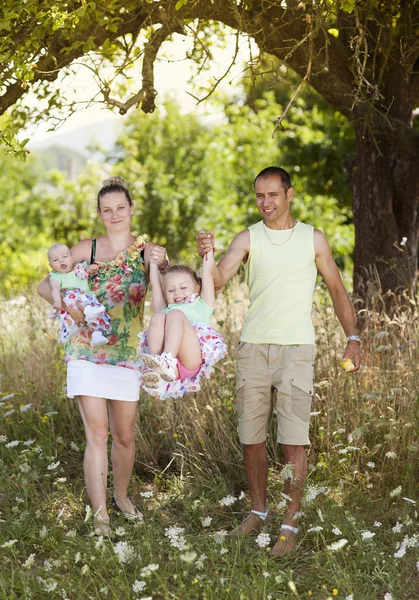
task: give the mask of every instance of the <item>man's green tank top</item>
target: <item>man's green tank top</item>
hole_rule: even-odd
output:
[[[250,250],[245,269],[246,279],[249,289],[250,303],[241,336],[241,341],[258,344],[292,345],[297,344],[314,344],[314,329],[311,318],[312,300],[317,273],[315,262],[314,239],[314,227],[297,221],[294,230],[275,230],[267,228],[261,220],[248,228],[250,235]]]

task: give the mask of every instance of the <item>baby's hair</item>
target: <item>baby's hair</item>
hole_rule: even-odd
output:
[[[190,267],[186,265],[173,265],[168,268],[161,274],[163,279],[167,274],[172,273],[185,273],[189,274],[194,281],[202,288],[202,280],[198,273],[197,273]]]
[[[48,259],[50,259],[51,252],[52,252],[58,248],[60,247],[64,247],[68,249],[70,252],[71,254],[71,250],[70,247],[63,243],[55,243],[57,244],[53,244],[49,249],[47,253]]]
[[[120,192],[124,193],[127,200],[130,206],[133,204],[128,188],[127,184],[123,178],[118,176],[112,176],[103,181],[102,186],[98,193],[97,200],[97,207],[100,211],[100,199],[105,195],[109,193],[116,192]]]

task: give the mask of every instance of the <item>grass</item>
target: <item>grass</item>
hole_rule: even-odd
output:
[[[218,299],[217,315],[231,351],[202,392],[179,401],[158,402],[145,397],[140,401],[136,432],[137,456],[130,494],[143,513],[145,523],[134,525],[111,513],[115,540],[92,536],[92,520],[83,481],[82,462],[84,443],[83,427],[74,402],[65,399],[62,354],[52,325],[45,318],[45,307],[32,300],[3,304],[0,315],[1,338],[0,347],[0,456],[3,475],[0,488],[0,600],[70,599],[230,599],[244,600],[305,598],[369,600],[414,599],[419,596],[418,482],[419,478],[418,324],[418,313],[401,311],[391,320],[373,311],[365,316],[363,370],[356,376],[346,374],[338,367],[345,338],[320,287],[317,292],[315,317],[317,336],[316,390],[311,425],[310,471],[301,523],[304,541],[296,554],[280,561],[269,558],[269,548],[259,547],[254,538],[232,541],[223,534],[247,514],[248,500],[236,425],[234,383],[234,348],[238,339],[245,306],[241,286],[231,285],[226,296]],[[282,482],[287,473],[272,434],[268,442],[270,458],[269,503],[275,515],[265,529],[272,545],[278,537],[282,510]]]

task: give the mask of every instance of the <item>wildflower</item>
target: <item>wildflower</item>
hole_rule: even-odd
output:
[[[220,556],[224,555],[224,554],[228,553],[228,549],[224,547],[223,546],[220,550]]]
[[[15,393],[10,393],[2,397],[2,400],[5,401],[6,401],[14,397],[15,395]]]
[[[71,449],[72,449],[77,452],[80,452],[80,449],[79,448],[75,442],[71,441],[70,445]]]
[[[133,592],[136,593],[143,591],[146,586],[147,585],[145,581],[140,581],[136,580],[133,585],[132,588]]]
[[[402,487],[401,485],[391,491],[389,495],[391,499],[392,498],[398,496],[401,492],[402,491]]]
[[[237,500],[237,498],[231,495],[228,495],[220,500],[219,503],[222,506],[230,506],[236,502]]]
[[[0,547],[4,548],[8,548],[13,546],[19,540],[15,539],[13,539],[3,543]]]
[[[43,539],[47,536],[47,529],[45,525],[40,529],[39,536],[42,540]]]
[[[259,548],[266,548],[270,543],[270,535],[267,533],[261,533],[256,537],[255,541]]]
[[[280,509],[282,509],[286,507],[286,501],[285,499],[283,500],[277,504],[277,508]]]
[[[30,554],[26,561],[22,564],[23,568],[28,568],[33,565],[35,558],[35,553],[31,553],[33,554]]]
[[[283,468],[281,471],[280,475],[281,481],[285,481],[289,479],[292,481],[294,480],[294,465],[291,463],[287,463]]]
[[[54,462],[47,466],[47,470],[53,470],[57,468],[60,464],[60,461],[58,461],[56,462],[54,464]]]
[[[317,510],[317,513],[321,522],[324,522],[324,520],[321,509],[319,507]]]
[[[338,593],[338,589],[334,588],[332,592],[333,595],[337,595]]]
[[[7,442],[7,438],[8,439],[6,435],[1,435],[0,438],[0,443],[4,443]]]
[[[19,470],[23,473],[28,473],[30,471],[30,467],[28,463],[25,463],[19,466]]]
[[[147,491],[145,492],[141,492],[140,495],[142,497],[148,499],[153,497],[153,491]]]
[[[323,494],[327,494],[330,490],[331,489],[324,486],[321,486],[314,484],[308,486],[306,491],[305,498],[305,502],[308,503],[312,502],[318,495]]]
[[[45,590],[45,591],[50,592],[54,591],[58,585],[56,581],[52,580],[47,581],[42,578],[43,577],[37,576],[37,581],[42,584]]]
[[[115,534],[120,537],[126,535],[126,529],[120,526],[115,529]]]
[[[80,561],[81,555],[80,551],[79,553],[78,551],[75,556],[75,564],[76,564]]]
[[[76,537],[77,533],[76,530],[72,529],[73,530],[70,530],[64,535],[69,538],[73,538]]]
[[[92,509],[90,505],[86,505],[85,508],[85,515],[84,522],[87,522],[91,516],[92,514]]]
[[[283,575],[280,574],[275,576],[275,582],[279,584],[282,583],[283,579]]]
[[[307,531],[308,533],[313,532],[319,532],[323,530],[323,527],[321,526],[316,526],[309,528]]]
[[[182,534],[185,529],[175,526],[173,526],[165,529],[165,535],[169,540],[171,546],[182,550],[186,549],[187,545],[186,540]]]
[[[221,544],[225,541],[224,540],[228,533],[226,530],[220,530],[216,532],[215,532],[212,537],[216,543]]]
[[[375,469],[376,466],[374,462],[370,461],[368,463],[367,461],[367,466],[372,469]]]
[[[202,569],[203,567],[203,562],[207,557],[207,555],[205,554],[201,554],[195,564],[195,565],[198,569]]]
[[[342,539],[338,540],[327,547],[329,550],[333,551],[337,551],[343,548],[348,542],[348,540],[344,538],[340,538]]]
[[[54,481],[54,485],[61,483],[65,483],[67,480],[67,478],[65,477],[60,477],[62,478],[58,478]]]
[[[403,527],[403,524],[399,522],[397,522],[395,526],[392,528],[392,532],[395,533],[400,533]]]
[[[82,575],[86,574],[89,570],[89,566],[86,564],[84,564],[81,570],[81,575]]]
[[[241,491],[239,496],[238,498],[239,500],[243,500],[245,498],[245,494],[244,491]]]
[[[15,409],[11,409],[7,411],[2,415],[5,417],[9,416],[15,412]]]
[[[375,340],[378,340],[386,337],[389,336],[389,332],[385,331],[379,331],[375,336]]]
[[[341,530],[337,527],[334,527],[332,530],[332,532],[336,535],[342,535],[342,534]]]
[[[384,600],[393,600],[393,598],[392,594],[387,592],[384,596]]]
[[[202,523],[203,527],[209,527],[212,521],[212,517],[208,516],[203,519],[202,518]]]
[[[339,454],[344,455],[354,451],[360,450],[359,449],[358,447],[348,446],[344,448],[343,448],[338,451]]]
[[[262,574],[264,578],[268,578],[270,575],[270,573],[266,571],[262,573]]]
[[[375,533],[368,531],[364,531],[361,533],[362,541],[363,541],[371,539],[376,535]]]
[[[374,527],[378,527],[377,528],[382,526],[382,523],[378,521],[375,521],[374,523]]]
[[[130,563],[137,555],[134,548],[126,542],[118,542],[113,549],[118,558],[119,563],[122,564]]]
[[[351,595],[346,596],[345,600],[353,600],[353,594],[349,594]]]
[[[339,428],[338,430],[334,431],[332,435],[336,435],[346,433],[346,428]]]
[[[395,452],[391,451],[390,451],[385,454],[386,459],[387,458],[390,459],[394,459],[398,456],[397,455]]]
[[[147,577],[151,575],[151,574],[159,569],[159,564],[153,563],[152,563],[148,565],[141,570],[140,575],[142,577]]]
[[[6,444],[5,448],[11,448],[16,446],[19,445],[20,441],[18,440],[13,440]]]
[[[191,551],[180,555],[180,559],[184,562],[187,563],[191,563],[195,561],[198,555],[197,554],[195,551]]]
[[[46,416],[48,416],[46,417],[55,415],[60,414],[57,411],[51,411],[46,413],[45,412],[44,417]]]
[[[405,246],[407,241],[407,238],[405,237],[403,237],[400,243],[400,246]],[[391,600],[389,599],[384,599],[387,600]]]
[[[34,442],[34,440],[32,439],[30,439],[24,442],[23,443],[24,446],[29,446],[33,444]]]
[[[406,554],[406,550],[409,548],[415,548],[419,547],[419,536],[418,534],[414,534],[413,536],[409,538],[409,536],[405,536],[399,547],[398,551],[392,555],[396,558],[401,558]]]

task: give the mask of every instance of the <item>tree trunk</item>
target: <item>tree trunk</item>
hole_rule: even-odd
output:
[[[403,124],[402,130],[389,127],[369,129],[362,122],[355,125],[357,148],[356,165],[352,174],[353,192],[353,208],[355,232],[354,283],[354,295],[363,300],[366,306],[375,306],[384,298],[384,308],[391,313],[402,296],[414,296],[416,292],[418,257],[418,244],[419,222],[418,215],[419,193],[419,152],[418,135],[410,127]],[[407,238],[405,244],[403,238]]]

